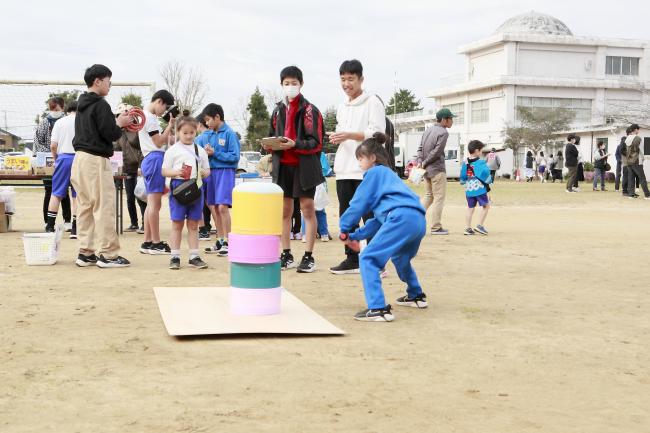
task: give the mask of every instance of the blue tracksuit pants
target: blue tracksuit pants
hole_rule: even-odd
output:
[[[360,253],[360,270],[367,304],[369,309],[378,309],[386,306],[385,298],[381,284],[380,270],[384,268],[390,258],[393,263],[400,279],[407,284],[407,293],[411,298],[422,293],[422,289],[415,272],[411,265],[412,258],[416,256],[422,239],[426,232],[426,223],[424,215],[415,209],[407,208],[399,208],[391,211],[382,225],[366,248]]]

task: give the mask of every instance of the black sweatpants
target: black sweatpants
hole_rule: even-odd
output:
[[[645,197],[650,197],[650,192],[648,188],[643,166],[639,164],[634,165],[630,165],[627,167],[628,171],[628,175],[627,179],[628,183],[627,187],[628,195],[633,196],[635,193],[635,187],[637,182],[643,191]]]
[[[336,180],[337,194],[339,205],[339,217],[343,215],[348,208],[356,190],[362,181],[353,179]],[[355,252],[347,246],[345,246],[345,253],[347,256],[348,260],[357,263],[359,262],[358,253]],[[374,217],[373,214],[369,213],[362,218],[364,222]],[[359,226],[357,225],[352,228],[351,232],[357,229]],[[370,242],[369,238],[366,242]]]
[[[52,178],[45,178],[42,180],[45,190],[45,194],[43,204],[43,213],[44,223],[47,224],[47,217],[48,209],[52,191]],[[62,198],[61,203],[62,215],[64,219],[64,222],[69,223],[72,221],[71,208],[71,202],[69,197],[69,193],[66,193],[66,196]]]
[[[132,174],[126,176],[125,183],[125,187],[127,199],[127,207],[132,227],[133,226],[138,226],[138,219],[136,205],[136,201],[140,209],[142,217],[142,222],[144,225],[144,217],[143,217],[146,207],[146,203],[137,198],[134,193],[137,182],[137,174]]]

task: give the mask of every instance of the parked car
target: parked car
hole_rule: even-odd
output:
[[[460,169],[462,164],[459,158],[457,149],[448,149],[445,156],[445,161],[446,179],[459,179],[460,175]],[[411,169],[416,165],[416,158],[412,158],[408,163],[404,169],[404,178],[408,178],[410,174]]]

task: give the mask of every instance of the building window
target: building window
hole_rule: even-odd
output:
[[[471,101],[471,123],[485,123],[489,122],[489,100],[485,100]]]
[[[644,147],[644,155],[650,155],[650,137],[644,137],[643,141]]]
[[[533,113],[537,110],[551,109],[556,108],[564,108],[576,114],[572,122],[574,123],[580,124],[591,123],[592,106],[592,99],[562,98],[528,97],[517,97],[517,105],[524,107],[531,108]]]
[[[456,116],[454,119],[454,123],[457,124],[464,124],[464,112],[465,104],[463,103],[459,103],[455,104],[451,104],[442,107],[444,108],[448,108]]]
[[[629,57],[624,57],[606,56],[606,75],[626,75],[639,76],[639,58]]]

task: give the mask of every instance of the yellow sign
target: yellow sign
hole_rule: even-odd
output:
[[[21,170],[31,170],[31,157],[27,156],[6,156],[4,159],[4,165],[6,169]]]

